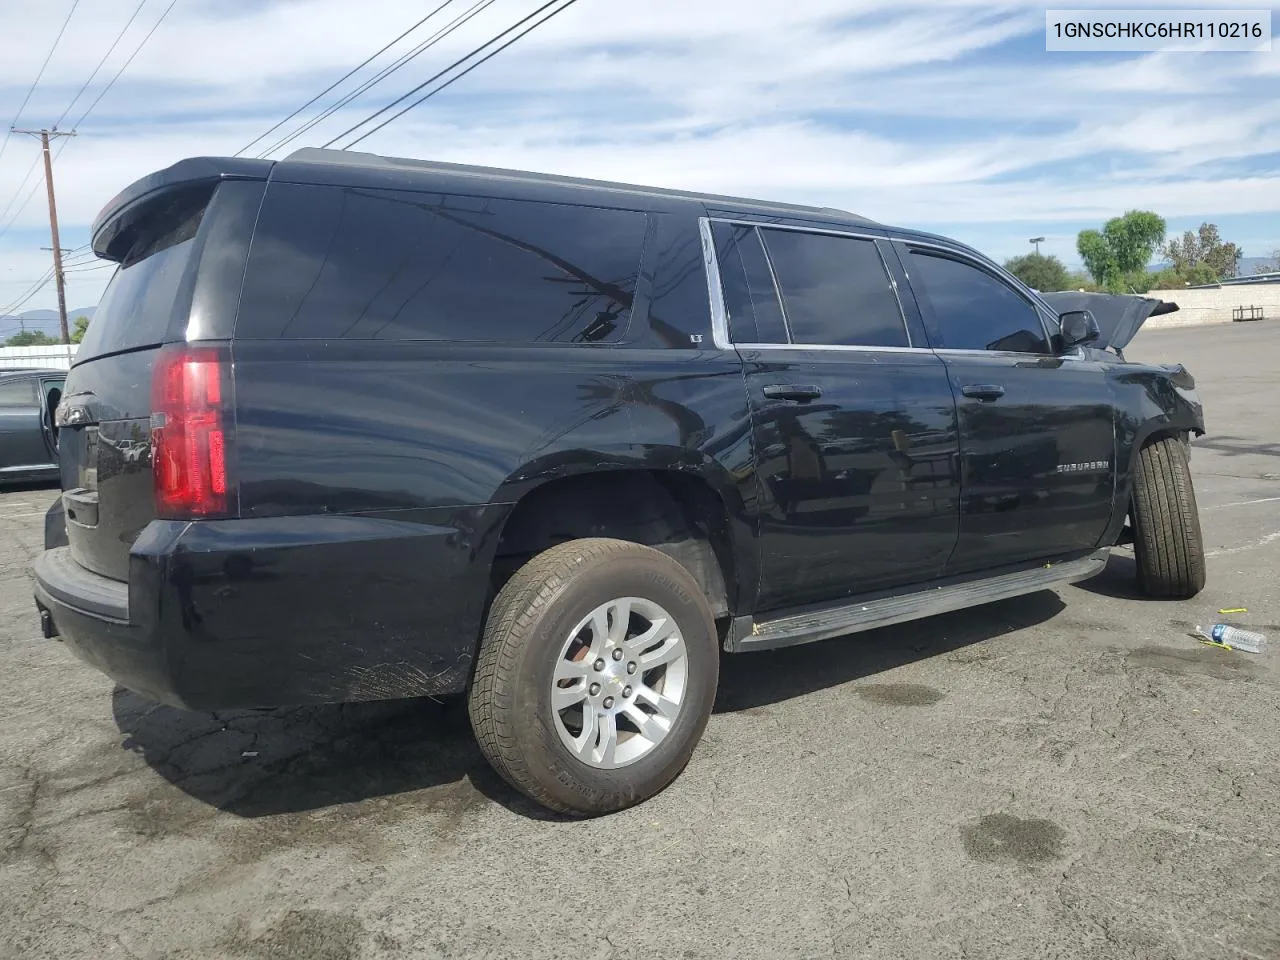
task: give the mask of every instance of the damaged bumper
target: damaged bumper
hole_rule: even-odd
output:
[[[454,526],[349,516],[195,522],[152,521],[134,543],[130,554],[128,583],[107,579],[79,565],[66,545],[47,549],[34,563],[34,593],[46,636],[58,636],[79,657],[122,685],[156,701],[197,711],[454,694],[466,689],[488,586],[476,580],[469,545]]]

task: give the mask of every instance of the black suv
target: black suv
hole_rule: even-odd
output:
[[[481,749],[506,780],[550,808],[581,815],[613,811],[652,796],[680,773],[705,727],[717,685],[719,656],[828,638],[1076,581],[1101,571],[1111,546],[1132,531],[1143,588],[1154,595],[1188,597],[1202,587],[1205,567],[1185,445],[1204,419],[1186,369],[1125,362],[1120,349],[1155,303],[1130,299],[1062,313],[975,251],[945,238],[890,228],[844,212],[499,170],[306,149],[283,161],[190,159],[134,184],[109,203],[93,227],[94,252],[120,264],[70,371],[57,413],[63,490],[34,579],[44,630],[119,682],[153,699],[197,710],[465,693]]]

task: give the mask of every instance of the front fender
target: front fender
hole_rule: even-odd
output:
[[[1114,543],[1122,528],[1129,509],[1138,455],[1142,448],[1154,439],[1169,436],[1200,436],[1206,432],[1203,405],[1196,390],[1194,378],[1183,365],[1143,366],[1125,364],[1118,367],[1113,382],[1116,417],[1117,480],[1111,521],[1103,542]]]

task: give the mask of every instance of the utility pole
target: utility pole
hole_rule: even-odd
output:
[[[60,243],[50,149],[50,137],[75,136],[75,132],[50,131],[46,129],[38,130],[16,130],[12,133],[39,136],[42,145],[48,200],[55,277],[58,301],[61,338],[63,344],[70,343],[65,294],[65,284]]]

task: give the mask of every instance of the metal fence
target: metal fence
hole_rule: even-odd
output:
[[[39,346],[0,347],[0,370],[8,368],[46,368],[69,369],[78,347],[76,343]]]

